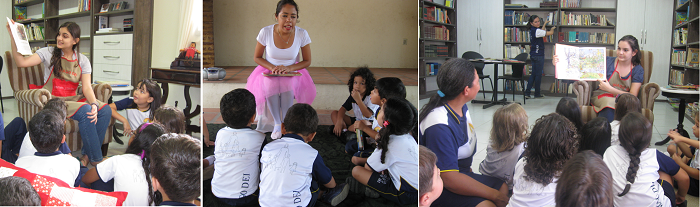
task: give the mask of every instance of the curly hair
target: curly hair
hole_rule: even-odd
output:
[[[496,110],[493,116],[492,128],[490,133],[491,139],[491,147],[498,152],[509,151],[527,139],[528,125],[528,117],[526,112],[523,107],[516,103],[513,103]]]
[[[631,112],[623,117],[620,123],[619,136],[620,144],[627,152],[631,161],[626,175],[626,179],[629,183],[625,185],[624,191],[617,195],[620,197],[628,193],[632,184],[634,184],[636,176],[639,166],[641,153],[649,146],[652,134],[652,125],[640,112]]]
[[[374,89],[376,80],[375,81],[374,75],[369,69],[367,66],[362,66],[357,69],[352,73],[351,74],[347,84],[348,86],[349,92],[352,92],[354,79],[357,75],[358,76],[362,77],[365,82],[366,89],[365,90],[364,94],[362,94],[362,98],[364,99],[364,97],[369,96],[372,90]]]
[[[553,113],[543,116],[537,120],[528,139],[528,146],[524,152],[524,156],[527,162],[523,168],[526,174],[525,179],[534,182],[544,185],[548,185],[552,182],[553,178],[558,176],[567,160],[575,154],[578,148],[578,137],[576,129],[571,121],[564,117],[556,113]]]

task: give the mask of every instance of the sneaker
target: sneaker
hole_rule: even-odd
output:
[[[344,183],[337,185],[334,189],[330,189],[322,195],[319,199],[332,205],[333,206],[335,206],[342,202],[347,196],[349,189],[348,185],[345,183]]]
[[[529,95],[525,95],[525,99],[531,99],[533,98]]]
[[[535,98],[545,98],[545,96],[543,95],[539,95],[541,96],[535,96]]]
[[[363,195],[369,198],[378,198],[380,197],[379,193],[369,188],[355,179],[354,177],[347,177],[346,179],[346,183],[347,183],[349,187],[351,192],[358,194]]]

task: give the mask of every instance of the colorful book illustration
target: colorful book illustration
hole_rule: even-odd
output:
[[[555,66],[555,79],[578,80],[592,80],[605,79],[606,70],[605,61],[605,47],[578,47],[561,44],[555,44],[555,53],[558,59],[558,62]]]
[[[27,36],[26,31],[27,31],[24,25],[20,23],[13,23],[13,21],[8,17],[6,17],[10,28],[13,35],[14,41],[18,52],[23,55],[32,55],[32,53],[30,45],[29,45]]]

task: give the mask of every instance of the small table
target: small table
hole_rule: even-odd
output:
[[[695,90],[683,89],[671,89],[664,87],[660,87],[663,96],[670,98],[676,98],[680,99],[679,107],[678,112],[678,124],[676,129],[680,132],[685,131],[683,127],[683,120],[685,116],[685,112],[687,103],[690,102],[698,101],[700,93],[700,91]],[[668,137],[661,141],[655,143],[655,145],[662,145],[667,143],[671,139]]]
[[[190,87],[195,87],[199,88],[201,83],[201,71],[199,70],[176,69],[156,68],[151,68],[151,79],[160,83],[163,91],[161,104],[165,104],[169,93],[169,83],[184,85],[184,95],[186,103],[186,107],[182,110],[185,115],[186,123],[186,133],[190,134],[193,132],[200,133],[200,127],[191,124],[191,118],[200,114],[200,105],[197,105],[193,111],[192,108],[192,103],[189,91]]]
[[[493,89],[493,93],[492,100],[490,101],[472,100],[472,103],[481,103],[485,104],[482,109],[485,109],[495,105],[504,105],[509,104],[506,97],[500,100],[497,100],[498,88],[498,65],[501,64],[505,65],[510,64],[522,64],[526,63],[522,61],[510,60],[485,59],[468,59],[472,62],[477,62],[487,64],[494,64],[494,80],[496,80],[496,84],[494,84]]]

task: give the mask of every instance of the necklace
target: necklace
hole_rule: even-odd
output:
[[[281,38],[282,38],[281,33],[280,34],[279,30],[281,27],[282,26],[278,24],[278,27],[277,32],[280,37]],[[292,31],[289,35],[288,39],[287,39],[286,43],[287,45],[293,33]]]

